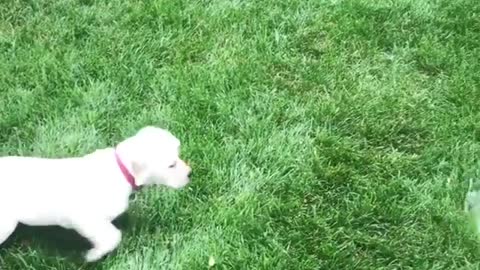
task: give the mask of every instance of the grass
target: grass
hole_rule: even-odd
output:
[[[480,2],[473,0],[382,0],[145,0],[97,0],[4,0],[0,5],[0,148],[2,154],[57,156],[79,155],[114,144],[146,124],[167,127],[183,141],[183,156],[191,161],[196,172],[190,187],[178,192],[165,189],[147,189],[135,195],[127,215],[119,222],[125,234],[119,250],[95,265],[85,265],[81,259],[86,246],[76,234],[56,228],[20,228],[0,251],[0,269],[208,269],[209,258],[216,260],[212,269],[476,269],[480,268],[479,239],[462,210],[469,179],[479,177],[480,129]]]

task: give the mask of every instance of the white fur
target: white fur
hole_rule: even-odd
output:
[[[115,249],[121,241],[121,232],[110,222],[127,210],[130,194],[134,191],[121,172],[116,162],[114,148],[104,148],[81,157],[49,159],[49,158],[11,156],[0,158],[0,244],[4,242],[20,223],[31,226],[42,225],[56,225],[75,230],[90,241],[94,247],[84,256],[88,262],[96,261]],[[135,135],[117,144],[117,151],[123,162],[134,176],[138,186],[163,185],[177,189],[188,184],[191,169],[179,156],[180,141],[169,132],[159,128],[149,126],[142,129]]]

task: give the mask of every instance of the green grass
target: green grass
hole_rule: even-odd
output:
[[[168,128],[183,141],[183,156],[192,162],[196,174],[186,190],[148,189],[136,194],[127,215],[120,222],[125,238],[116,252],[95,265],[85,265],[81,257],[88,246],[75,234],[56,228],[20,228],[0,251],[0,269],[207,269],[210,256],[216,259],[214,269],[478,269],[480,265],[479,239],[462,209],[469,178],[480,177],[480,2],[476,0],[343,0],[111,0],[4,0],[0,5],[0,146],[2,154],[57,156],[81,155],[102,147],[111,146],[148,123]]]

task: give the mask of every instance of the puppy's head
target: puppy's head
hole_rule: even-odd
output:
[[[138,133],[119,144],[118,149],[122,151],[122,155],[127,157],[130,161],[133,175],[135,176],[137,185],[164,185],[176,189],[181,188],[188,184],[190,180],[189,177],[192,169],[180,157],[180,148],[181,144],[179,140],[168,131],[157,127],[148,126],[141,129]]]

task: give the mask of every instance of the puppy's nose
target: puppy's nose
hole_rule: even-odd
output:
[[[188,173],[188,177],[191,177],[193,172],[192,172],[191,168]]]

